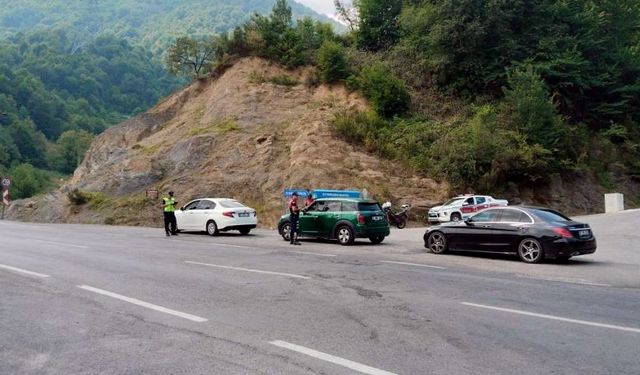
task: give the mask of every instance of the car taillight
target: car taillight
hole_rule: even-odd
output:
[[[557,228],[553,228],[554,233],[555,233],[559,236],[565,238],[572,238],[573,236],[569,230],[565,228],[561,227],[555,227]]]
[[[365,223],[365,219],[364,215],[360,213],[359,215],[358,213],[357,219],[359,224],[364,225]]]
[[[234,218],[234,212],[230,212],[231,211],[227,212],[223,212],[223,216],[230,217],[230,218]]]

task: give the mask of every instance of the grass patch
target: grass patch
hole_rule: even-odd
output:
[[[109,202],[109,198],[105,194],[98,192],[85,192],[80,190],[76,188],[67,194],[69,201],[73,204],[77,206],[88,205],[92,209],[99,209],[105,207]]]
[[[290,87],[295,86],[299,83],[297,79],[289,75],[284,74],[280,75],[268,76],[262,73],[255,71],[251,71],[249,78],[249,82],[254,84],[258,84],[271,83],[277,85]]]
[[[214,133],[217,134],[226,134],[237,131],[241,131],[241,127],[239,125],[235,120],[231,119],[224,119],[220,120],[216,120],[203,127],[192,128],[189,132],[189,136],[195,136]]]

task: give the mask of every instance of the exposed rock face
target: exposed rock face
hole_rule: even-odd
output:
[[[31,207],[14,208],[14,216],[33,220],[102,223],[108,218],[108,223],[149,224],[154,222],[158,207],[146,207],[145,212],[113,207],[110,212],[75,207],[67,201],[65,193],[74,189],[103,193],[112,198],[139,196],[147,189],[174,190],[182,203],[196,197],[234,197],[258,209],[262,223],[273,226],[283,209],[282,190],[289,187],[303,188],[366,189],[380,198],[410,201],[419,206],[429,206],[447,198],[448,187],[423,176],[415,176],[400,164],[380,159],[332,136],[330,124],[336,113],[348,109],[365,109],[366,102],[340,85],[310,88],[303,85],[309,70],[285,71],[260,59],[248,58],[237,63],[217,79],[198,81],[166,99],[148,112],[109,129],[97,138],[70,181],[47,202],[31,202]],[[296,78],[300,84],[293,86],[283,86],[270,83],[257,83],[256,76],[271,77],[285,74]],[[47,215],[38,214],[46,209]]]

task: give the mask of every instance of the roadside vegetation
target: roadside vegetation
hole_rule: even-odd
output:
[[[108,127],[148,108],[156,103],[158,99],[180,85],[182,81],[168,74],[160,63],[154,61],[149,53],[124,41],[108,36],[99,37],[82,47],[73,45],[73,35],[63,31],[20,34],[0,41],[0,175],[11,175],[17,181],[11,195],[14,199],[26,197],[42,191],[48,187],[51,179],[72,173],[83,158],[94,136]],[[30,179],[19,178],[27,168],[32,171]]]
[[[502,2],[407,0],[361,0],[352,2],[352,7],[336,2],[351,31],[346,34],[335,34],[328,25],[306,18],[293,23],[291,10],[285,0],[278,0],[269,16],[254,15],[247,23],[231,32],[210,38],[211,57],[209,73],[222,69],[239,56],[261,56],[289,68],[312,64],[317,70],[313,84],[343,82],[369,99],[372,106],[371,113],[342,113],[334,120],[334,130],[338,136],[387,158],[406,160],[416,171],[448,180],[457,189],[469,188],[499,193],[511,186],[543,183],[553,174],[590,173],[607,189],[615,188],[613,170],[640,180],[640,2],[629,0],[606,0],[595,3],[587,0]]]

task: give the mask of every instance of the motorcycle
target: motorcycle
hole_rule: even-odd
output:
[[[402,210],[398,212],[393,212],[391,208],[391,202],[387,202],[382,205],[383,210],[385,213],[387,221],[390,225],[395,225],[398,229],[402,229],[406,227],[406,224],[408,220],[408,214],[411,208],[411,204],[402,204]]]

